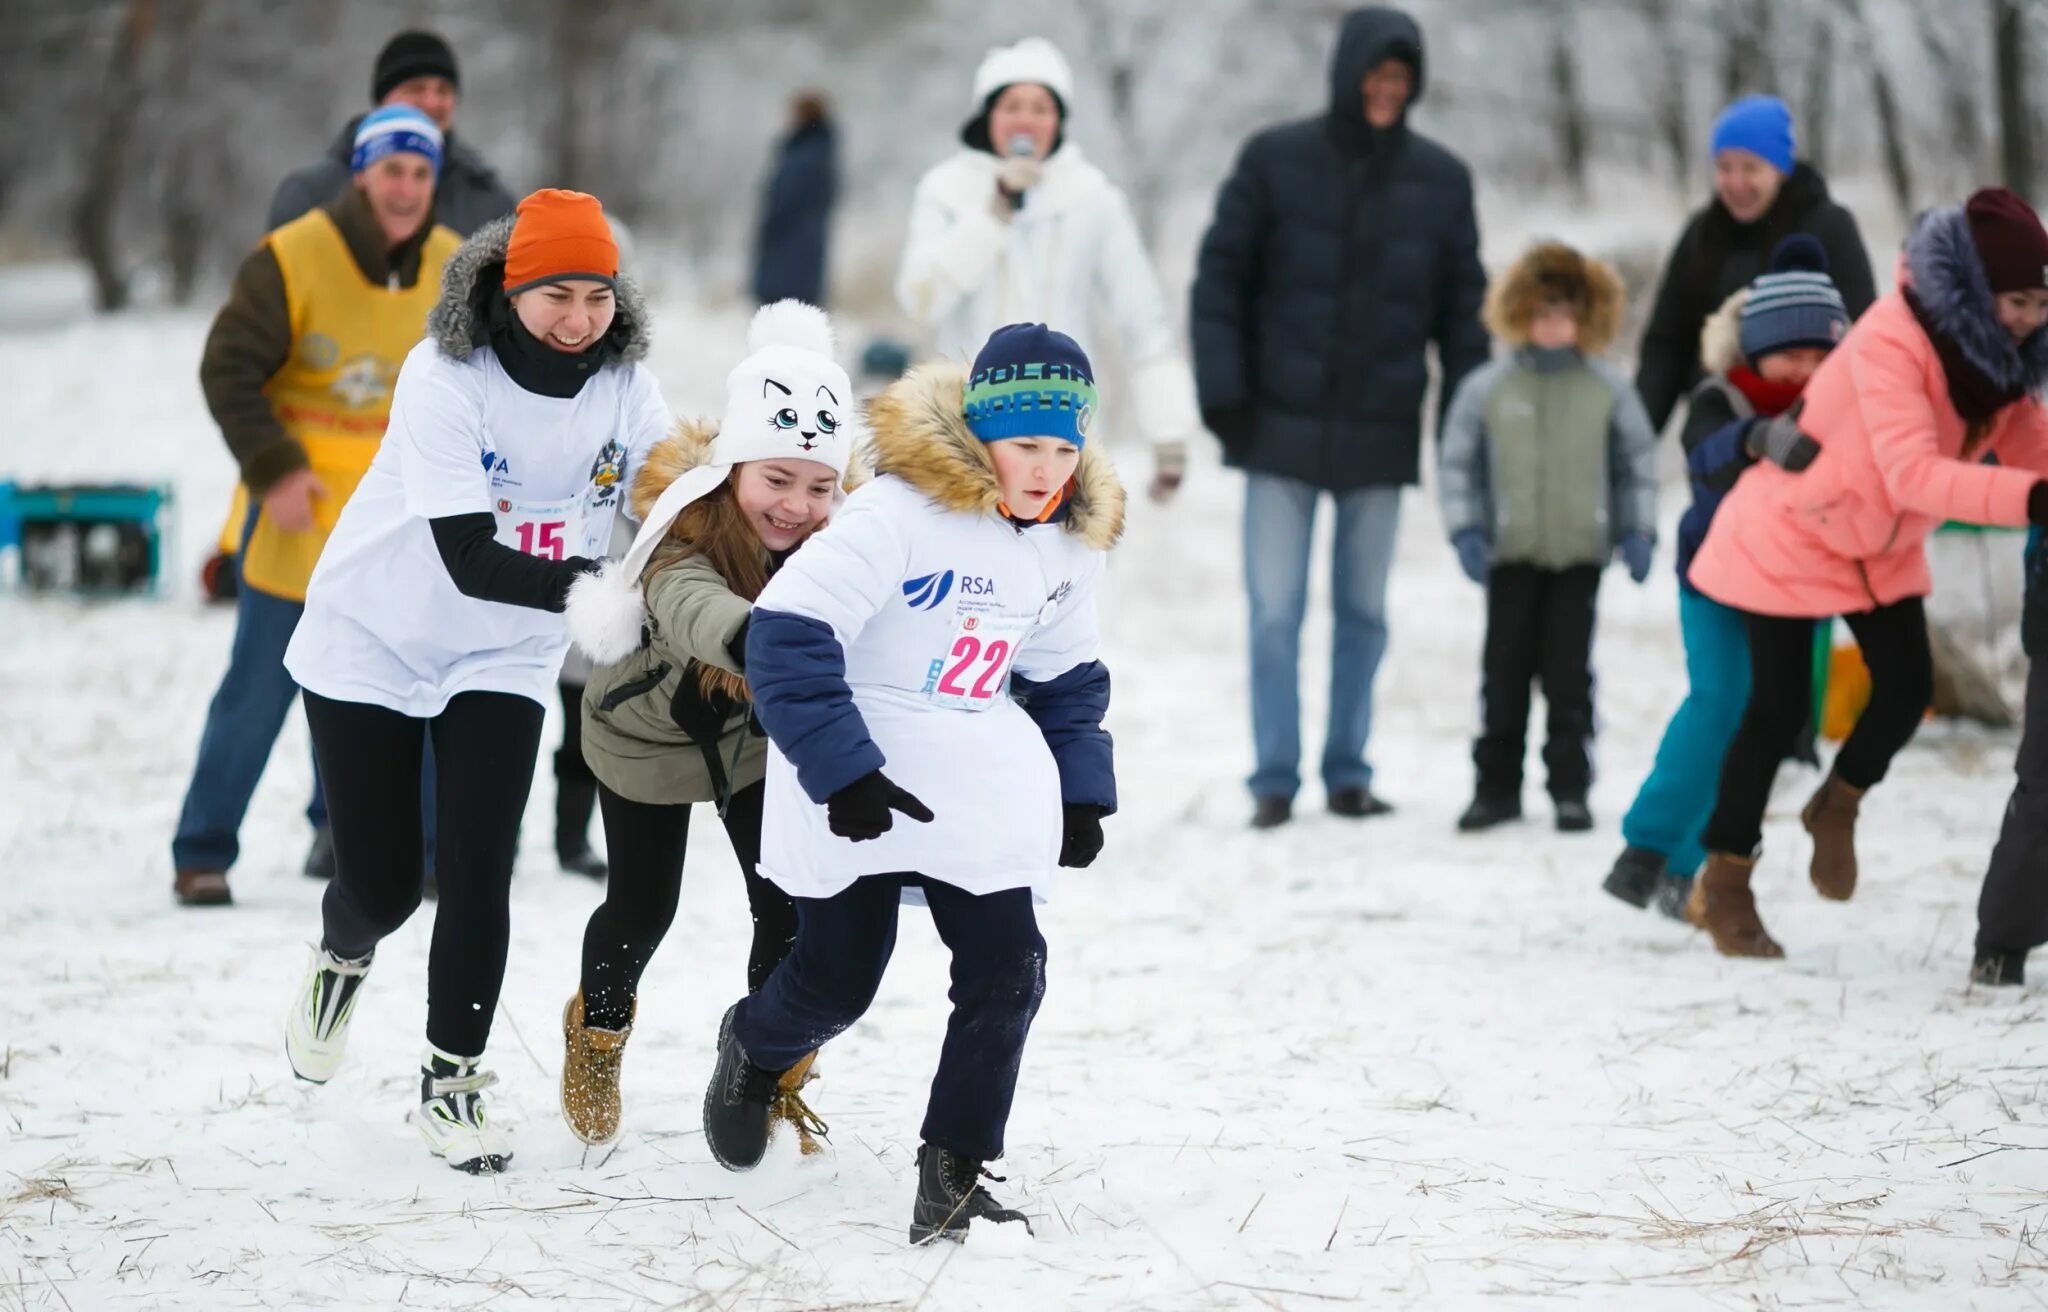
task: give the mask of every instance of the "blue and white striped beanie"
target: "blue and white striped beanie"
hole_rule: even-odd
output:
[[[1840,293],[1828,275],[1826,252],[1817,239],[1808,234],[1795,234],[1784,239],[1772,253],[1770,271],[1750,282],[1739,318],[1739,340],[1742,353],[1752,365],[1770,353],[1800,348],[1832,349],[1847,332],[1851,319]]]
[[[374,110],[363,118],[357,128],[351,160],[351,171],[359,173],[386,156],[402,151],[419,154],[430,160],[438,177],[442,162],[443,134],[431,118],[417,108],[405,105],[393,105]]]

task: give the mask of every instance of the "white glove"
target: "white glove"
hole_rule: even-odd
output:
[[[1009,156],[1001,160],[997,176],[998,184],[1003,191],[1013,196],[1021,195],[1034,187],[1041,181],[1044,170],[1044,162],[1032,156]]]

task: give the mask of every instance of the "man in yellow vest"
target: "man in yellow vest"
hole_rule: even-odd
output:
[[[434,121],[412,107],[392,106],[365,116],[356,134],[352,185],[335,198],[269,234],[239,268],[230,297],[212,324],[200,370],[201,387],[253,499],[242,534],[236,631],[227,672],[213,700],[173,845],[176,897],[185,906],[229,903],[227,872],[238,855],[238,828],[297,689],[281,662],[320,551],[382,439],[397,372],[439,294],[441,269],[460,239],[432,218],[443,139]],[[323,828],[317,795],[308,819]]]

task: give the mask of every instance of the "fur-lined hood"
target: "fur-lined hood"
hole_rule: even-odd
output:
[[[1528,345],[1531,322],[1544,305],[1561,300],[1571,302],[1579,320],[1579,349],[1587,356],[1601,356],[1617,337],[1627,297],[1622,279],[1611,265],[1589,257],[1559,242],[1543,242],[1532,247],[1489,289],[1482,316],[1490,332],[1515,350]]]
[[[704,418],[680,418],[669,434],[650,448],[632,482],[628,503],[633,518],[643,523],[661,496],[681,475],[710,463],[712,449],[719,432],[719,422]],[[869,476],[857,454],[850,462],[841,482],[841,491],[850,493],[867,480]]]
[[[465,240],[444,266],[440,298],[428,316],[427,331],[445,355],[456,360],[466,360],[475,347],[489,343],[489,298],[502,294],[504,265],[515,217],[506,215],[483,226]],[[634,363],[647,357],[650,328],[644,300],[634,281],[622,274],[616,278],[616,313],[611,327],[593,349],[605,353],[608,361]]]
[[[1921,218],[1908,239],[1901,261],[1902,278],[1936,329],[1954,341],[1966,359],[2002,390],[2038,393],[2048,384],[2048,331],[2037,331],[2023,343],[2014,343],[1997,318],[1996,303],[1961,206],[1948,206],[1930,211]]]
[[[1712,378],[1725,376],[1730,369],[1745,361],[1740,342],[1740,316],[1747,299],[1748,288],[1744,286],[1732,293],[1704,323],[1700,338],[1700,363],[1707,376]]]
[[[994,464],[986,445],[973,435],[965,421],[963,396],[969,370],[958,362],[938,361],[919,365],[871,401],[869,407],[874,473],[898,476],[947,511],[994,514],[1002,498]],[[1107,551],[1115,545],[1124,529],[1126,493],[1110,461],[1092,445],[1085,445],[1059,523],[1091,549]]]

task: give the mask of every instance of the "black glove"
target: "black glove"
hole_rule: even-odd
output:
[[[1102,823],[1103,808],[1092,804],[1068,803],[1063,806],[1064,815],[1063,836],[1058,865],[1069,868],[1086,868],[1094,862],[1104,846]]]
[[[751,623],[751,614],[743,621],[727,645],[727,650],[733,660],[734,668],[743,672],[746,667],[746,645]]]
[[[721,687],[705,688],[703,676],[705,667],[693,658],[687,664],[670,706],[671,721],[696,744],[716,744],[724,735],[728,726],[740,710],[740,703]]]
[[[1203,412],[1203,423],[1219,440],[1227,456],[1234,457],[1243,455],[1252,446],[1256,428],[1256,414],[1249,405],[1212,408]]]
[[[893,828],[893,810],[921,823],[930,823],[935,816],[918,798],[896,785],[878,769],[862,776],[832,795],[827,802],[829,830],[835,835],[857,842],[875,839]]]
[[[1783,414],[1770,419],[1755,421],[1749,427],[1744,440],[1748,451],[1757,458],[1767,460],[1791,472],[1803,472],[1820,453],[1821,447],[1799,429],[1799,419],[1803,409],[1803,398]]]

